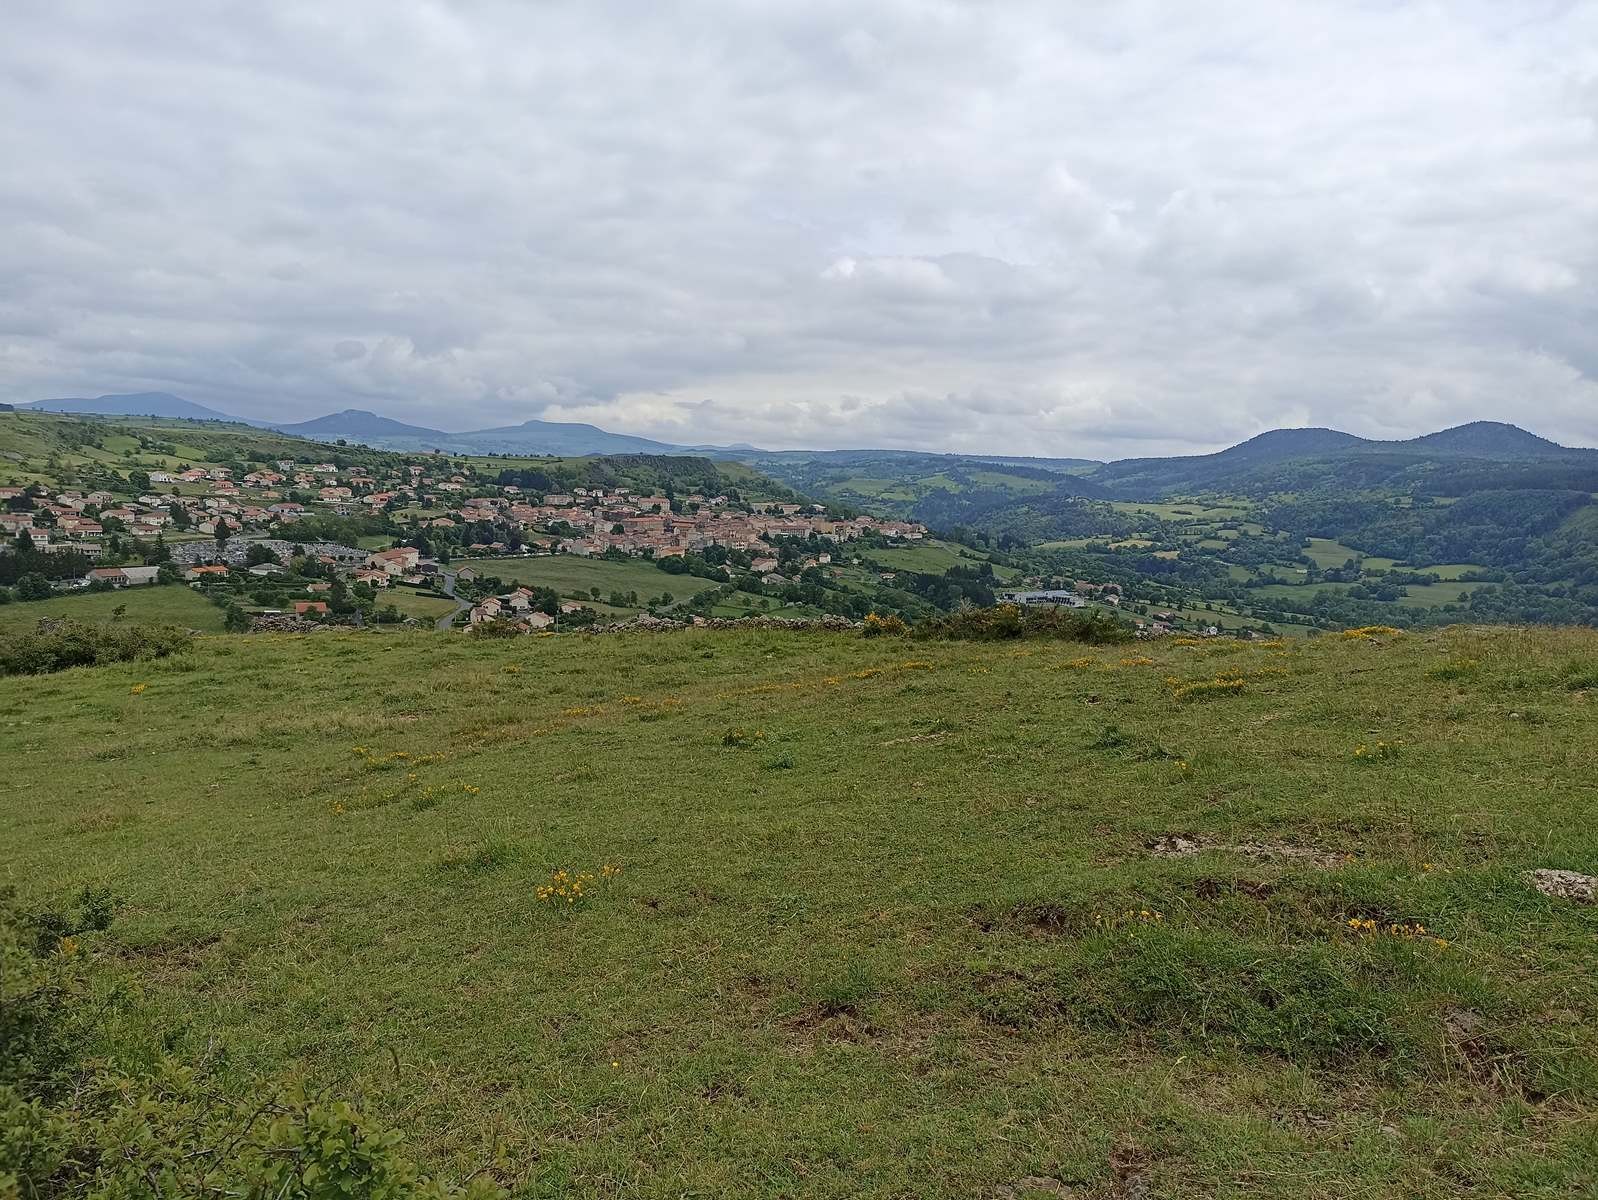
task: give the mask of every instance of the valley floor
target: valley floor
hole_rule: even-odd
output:
[[[122,900],[117,924],[87,946],[128,974],[142,1007],[126,1044],[195,1054],[219,1038],[234,1070],[307,1071],[366,1097],[431,1169],[490,1172],[524,1196],[1261,1197],[1592,1195],[1598,1180],[1598,909],[1540,895],[1524,879],[1533,867],[1598,872],[1598,634],[1500,627],[1253,644],[1219,641],[1091,649],[1063,643],[973,644],[808,633],[718,632],[493,641],[397,633],[202,638],[185,658],[1,681],[0,881],[42,898],[106,883]],[[571,905],[537,892],[561,868],[597,877]]]

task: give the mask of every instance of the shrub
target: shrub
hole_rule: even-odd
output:
[[[1041,638],[1099,645],[1127,643],[1133,640],[1134,632],[1130,627],[1098,609],[1074,610],[1055,607],[1024,608],[1013,603],[981,608],[966,608],[918,622],[912,630],[915,637],[926,639],[996,641],[1023,638]]]
[[[106,624],[94,625],[71,621],[44,620],[34,630],[10,634],[0,638],[0,675],[43,674],[79,666],[90,666],[116,662],[162,658],[187,651],[193,639],[187,631],[171,626]]]
[[[909,627],[903,619],[895,614],[880,616],[874,612],[866,616],[862,625],[862,633],[863,637],[901,636],[908,632]]]

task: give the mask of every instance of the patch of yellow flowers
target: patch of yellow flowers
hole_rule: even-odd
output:
[[[1345,639],[1356,640],[1375,640],[1383,638],[1394,638],[1402,636],[1403,631],[1394,627],[1383,625],[1371,625],[1342,630],[1341,636]]]
[[[1402,743],[1398,741],[1377,740],[1372,746],[1362,743],[1356,747],[1353,753],[1354,758],[1364,761],[1383,759],[1393,759],[1398,757]]]
[[[1423,924],[1418,922],[1391,922],[1383,925],[1370,918],[1350,917],[1345,924],[1356,935],[1390,936],[1407,940],[1422,940],[1431,942],[1441,948],[1446,948],[1452,944],[1448,939],[1437,936]]]
[[[552,873],[547,882],[535,888],[535,896],[541,903],[573,906],[583,901],[589,894],[596,879],[595,873],[561,869]],[[607,884],[620,874],[622,869],[618,864],[605,863],[599,870],[597,878]]]

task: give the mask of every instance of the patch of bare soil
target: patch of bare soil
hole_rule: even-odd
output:
[[[1236,843],[1212,842],[1169,833],[1146,845],[1147,852],[1157,857],[1180,858],[1208,851],[1220,851],[1237,854],[1258,862],[1284,861],[1302,863],[1322,869],[1334,869],[1354,860],[1352,855],[1320,848],[1298,846],[1278,841],[1263,841]]]

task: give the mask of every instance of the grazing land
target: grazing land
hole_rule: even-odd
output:
[[[43,901],[102,885],[120,898],[116,922],[74,948],[123,981],[105,1049],[127,1068],[225,1046],[228,1073],[307,1072],[407,1131],[410,1154],[458,1178],[477,1170],[523,1196],[1102,1197],[1578,1196],[1598,1185],[1598,908],[1538,894],[1524,876],[1537,867],[1593,872],[1598,635],[1579,631],[1456,628],[1265,643],[1176,639],[1101,649],[1051,642],[980,644],[769,631],[488,640],[401,632],[203,638],[180,658],[0,680],[8,768],[0,785],[0,881]],[[561,869],[597,876],[573,904],[538,897]]]
[[[63,619],[91,623],[113,619],[119,608],[126,610],[119,619],[126,622],[176,626],[207,632],[221,632],[224,618],[222,610],[199,593],[181,583],[168,585],[132,587],[113,592],[66,594],[39,601],[0,605],[0,636],[13,630],[34,628],[41,619]]]
[[[667,591],[679,599],[716,587],[716,582],[691,576],[665,574],[652,561],[637,559],[624,561],[586,558],[570,555],[558,555],[518,559],[456,560],[454,568],[469,566],[484,575],[498,577],[506,583],[551,588],[565,598],[590,597],[592,589],[598,588],[602,597],[608,598],[612,592],[636,593],[640,601]]]

